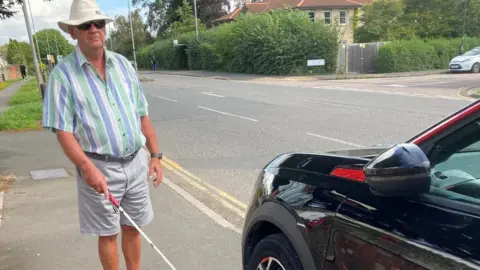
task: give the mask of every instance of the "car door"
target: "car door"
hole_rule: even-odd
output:
[[[422,146],[430,161],[432,170],[431,175],[431,188],[429,192],[416,197],[402,198],[374,196],[369,190],[341,191],[347,198],[337,212],[328,251],[326,269],[480,269],[480,118],[477,113],[473,113],[454,125],[444,128],[437,134],[422,142]]]

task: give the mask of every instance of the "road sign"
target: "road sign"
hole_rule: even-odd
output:
[[[325,60],[323,59],[310,59],[312,60],[307,60],[307,66],[321,66],[325,65]]]

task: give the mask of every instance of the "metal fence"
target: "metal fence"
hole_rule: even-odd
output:
[[[340,44],[339,49],[338,64],[339,72],[344,73],[375,73],[375,68],[374,61],[379,49],[386,43],[384,42],[378,42],[374,43],[360,43],[344,44]]]

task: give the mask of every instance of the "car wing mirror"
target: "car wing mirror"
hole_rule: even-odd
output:
[[[430,184],[431,180],[430,175],[431,170],[429,160],[423,151],[416,144],[408,143],[404,143],[395,145],[377,156],[364,166],[364,173],[366,178],[366,182],[370,187],[371,191],[376,195],[383,196],[413,196],[430,191]]]

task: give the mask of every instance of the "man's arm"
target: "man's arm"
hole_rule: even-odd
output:
[[[74,165],[84,171],[90,166],[94,166],[94,165],[81,148],[78,142],[73,134],[65,131],[57,130],[56,133],[57,138],[64,152]]]
[[[47,85],[43,106],[43,127],[56,133],[57,138],[64,152],[74,165],[80,169],[86,183],[97,192],[102,193],[108,198],[109,194],[107,184],[104,176],[86,156],[73,134],[74,110],[74,103],[71,90],[66,81],[57,73],[52,73],[49,78]]]
[[[141,117],[141,126],[142,132],[146,138],[146,144],[148,149],[150,153],[159,153],[159,149],[156,138],[155,132],[151,123],[150,117],[147,115],[145,115]]]

